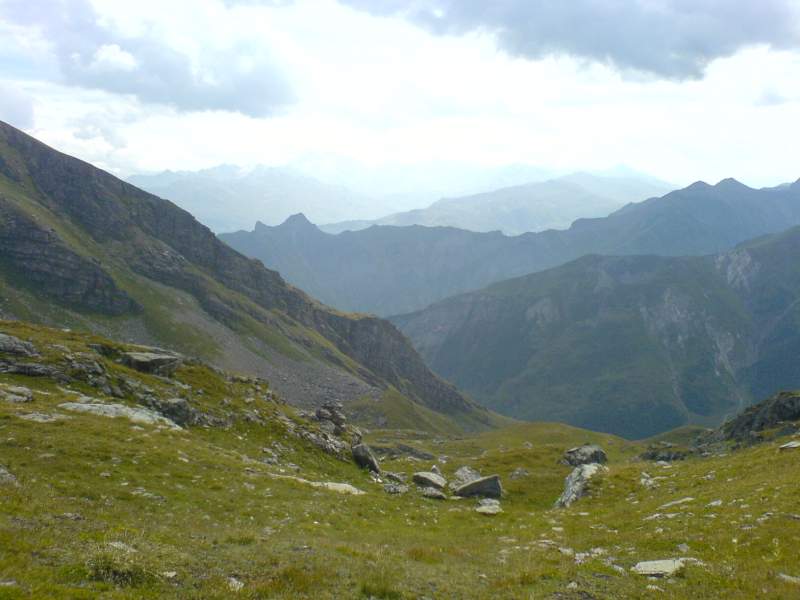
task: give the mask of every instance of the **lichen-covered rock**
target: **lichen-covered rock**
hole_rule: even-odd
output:
[[[455,471],[453,481],[450,482],[451,487],[457,487],[481,478],[481,474],[474,468],[467,466],[463,466]]]
[[[396,483],[388,483],[384,485],[384,491],[389,494],[396,495],[401,495],[406,493],[410,490],[407,485]]]
[[[565,480],[565,490],[556,502],[556,507],[567,507],[587,494],[590,480],[600,473],[606,470],[602,465],[595,463],[581,465],[575,468]]]
[[[371,471],[377,474],[381,474],[381,468],[378,460],[367,444],[361,443],[352,447],[352,454],[355,461],[360,467],[369,469]]]
[[[22,386],[8,386],[4,388],[0,388],[0,399],[12,403],[27,403],[33,401],[33,393],[29,388]]]
[[[595,444],[586,444],[584,445],[567,450],[564,455],[564,461],[568,464],[576,467],[581,465],[594,463],[603,464],[607,462],[607,457],[605,451]]]
[[[492,516],[503,512],[499,501],[495,499],[485,498],[479,501],[478,505],[475,510],[477,512],[481,514]]]
[[[470,481],[456,488],[453,492],[454,495],[461,497],[482,497],[498,499],[502,496],[502,486],[498,475],[490,475],[492,476],[483,477]]]

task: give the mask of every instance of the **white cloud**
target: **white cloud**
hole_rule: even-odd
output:
[[[5,81],[36,102],[34,133],[54,145],[117,172],[204,168],[222,163],[280,164],[333,155],[371,165],[445,160],[488,165],[527,163],[563,169],[603,168],[622,163],[678,183],[735,176],[750,184],[770,184],[798,178],[794,144],[800,133],[800,87],[800,59],[795,51],[756,46],[710,62],[702,79],[686,81],[626,78],[614,66],[560,55],[534,60],[508,55],[489,32],[475,30],[458,36],[434,35],[401,18],[379,17],[327,0],[298,0],[293,3],[224,3],[220,0],[174,0],[167,11],[160,0],[139,0],[135,3],[95,0],[92,7],[104,29],[115,36],[91,47],[92,61],[102,45],[117,45],[100,61],[118,77],[95,84],[98,73],[80,73],[81,88],[54,81],[39,62],[40,80],[24,72]],[[262,56],[273,66],[264,75],[282,72],[295,101],[267,114],[256,110],[268,92],[256,80]],[[160,85],[131,87],[130,75],[161,65],[146,48],[129,40],[157,40],[182,60],[180,68],[158,69]],[[0,40],[0,65],[5,46]],[[227,92],[215,97],[220,86]]]
[[[104,44],[97,48],[90,64],[89,68],[96,71],[124,71],[129,72],[138,68],[139,64],[136,58],[130,53],[124,50],[118,44]]]

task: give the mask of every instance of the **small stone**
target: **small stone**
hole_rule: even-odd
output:
[[[800,441],[791,441],[784,444],[779,447],[779,450],[783,451],[787,450],[791,450],[800,448]]]
[[[241,591],[244,587],[244,583],[234,577],[228,577],[227,581],[229,590],[233,592],[237,592]]]
[[[17,486],[19,485],[16,477],[9,471],[4,467],[0,464],[0,486],[6,485],[11,486]]]
[[[510,475],[511,480],[517,480],[525,478],[531,475],[528,470],[521,467],[517,467]]]

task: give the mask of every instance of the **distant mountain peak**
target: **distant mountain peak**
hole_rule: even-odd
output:
[[[304,213],[300,212],[290,216],[279,226],[280,228],[295,231],[318,231],[317,226],[310,221],[305,215]]]
[[[696,191],[701,190],[705,190],[711,187],[707,182],[700,180],[693,183],[686,188],[688,190],[692,190]]]
[[[722,180],[714,187],[722,189],[740,189],[749,187],[734,178],[726,178]]]

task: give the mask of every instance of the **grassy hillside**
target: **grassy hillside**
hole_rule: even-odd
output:
[[[489,517],[474,512],[475,500],[429,500],[413,490],[402,496],[389,495],[367,473],[303,440],[296,431],[316,429],[271,395],[265,381],[229,376],[197,363],[185,364],[167,378],[131,370],[104,354],[133,348],[100,338],[17,323],[3,325],[4,332],[33,343],[41,356],[25,360],[66,369],[68,364],[98,362],[111,382],[122,378],[149,387],[158,399],[179,395],[210,421],[180,429],[74,412],[58,406],[85,397],[137,407],[131,398],[109,398],[73,371],[69,383],[44,376],[0,375],[0,391],[23,385],[33,391],[30,403],[0,402],[0,579],[0,597],[7,598],[478,598],[650,598],[655,593],[667,598],[793,598],[800,589],[791,577],[800,576],[794,550],[800,540],[800,503],[795,492],[797,451],[777,451],[784,438],[736,452],[661,466],[636,460],[641,445],[557,424],[518,424],[503,430],[468,436],[433,436],[386,430],[370,433],[371,444],[405,442],[438,457],[428,462],[401,456],[382,465],[387,470],[409,473],[438,464],[448,478],[463,464],[501,475],[505,491],[501,514]],[[610,454],[609,472],[593,483],[590,495],[564,511],[551,508],[570,469],[558,462],[565,448],[588,440],[602,444]],[[693,558],[676,577],[652,581],[629,571],[638,561],[679,557]],[[343,494],[310,482],[350,483],[364,494]],[[511,477],[520,468],[528,473]]]

